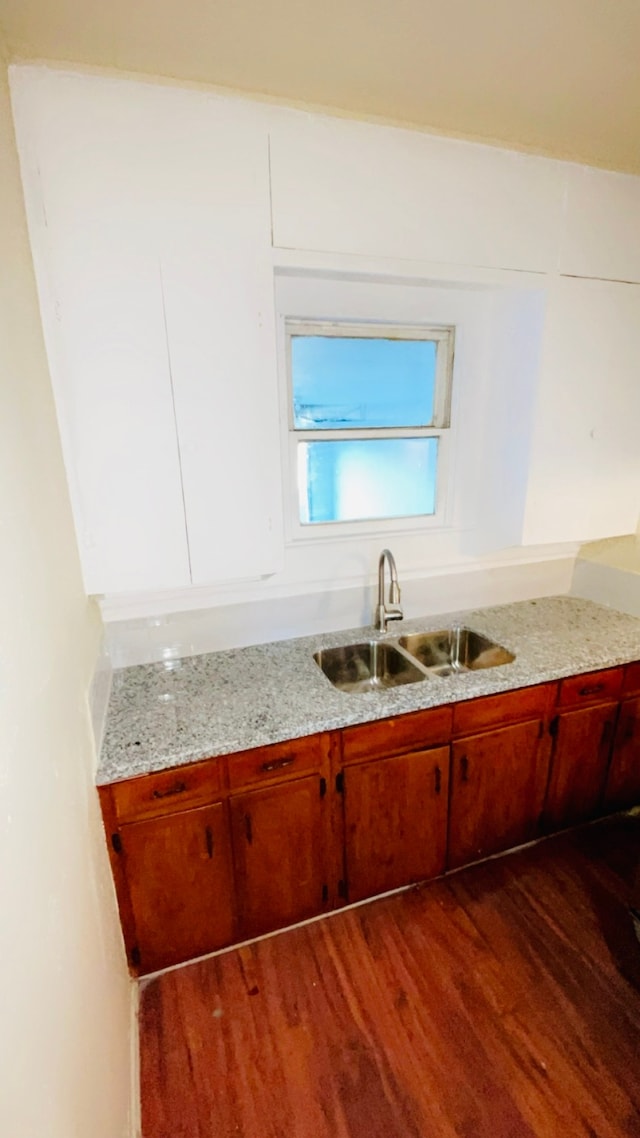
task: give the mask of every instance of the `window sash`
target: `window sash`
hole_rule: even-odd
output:
[[[305,321],[287,318],[285,322],[286,360],[288,400],[288,429],[298,435],[309,433],[307,428],[296,428],[294,424],[294,402],[291,343],[294,336],[302,336],[369,339],[430,341],[437,343],[433,422],[427,427],[380,427],[371,429],[378,431],[402,430],[419,431],[438,431],[450,427],[451,385],[454,350],[454,329],[450,327],[360,323],[348,321]],[[344,434],[352,428],[332,427],[331,431],[335,436]]]
[[[370,323],[348,319],[331,321],[285,317],[283,322],[287,401],[286,416],[289,437],[287,471],[287,497],[290,503],[287,526],[291,539],[304,542],[328,539],[348,539],[360,535],[425,530],[441,527],[448,507],[451,466],[449,439],[455,329],[451,326],[381,323]],[[437,343],[433,423],[428,426],[353,428],[348,427],[314,428],[295,428],[294,423],[294,407],[291,340],[300,335],[348,338],[429,340]],[[367,519],[305,523],[301,521],[300,502],[300,488],[298,484],[298,447],[303,441],[422,438],[438,438],[438,452],[435,507],[435,513]]]

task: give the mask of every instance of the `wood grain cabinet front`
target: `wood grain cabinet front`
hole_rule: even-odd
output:
[[[624,700],[620,705],[614,740],[604,793],[603,810],[607,813],[640,805],[640,697]]]
[[[124,825],[118,835],[119,855],[122,859],[127,885],[133,925],[127,938],[130,958],[136,970],[146,973],[196,957],[228,944],[235,940],[236,928],[231,852],[225,803],[217,804]]]
[[[538,836],[548,776],[551,742],[548,732],[548,724],[555,705],[556,684],[551,683],[454,704],[447,868],[456,868],[534,839]]]
[[[449,775],[449,746],[383,758],[346,768],[343,778],[347,898],[350,902],[437,876],[445,869]]]
[[[615,668],[565,679],[560,685],[557,714],[552,723],[554,743],[544,814],[544,830],[551,832],[595,818],[605,810],[604,795],[618,715],[618,697],[622,689],[623,668]]]
[[[323,777],[312,775],[281,784],[248,791],[230,798],[231,822],[240,936],[245,939],[315,916],[327,906],[329,889],[325,871],[325,808],[327,784]]]
[[[133,971],[141,975],[320,914],[347,900],[353,902],[430,878],[561,828],[640,802],[640,664],[635,664],[471,700],[207,760],[99,789],[126,943]]]
[[[620,705],[611,757],[604,794],[603,809],[607,813],[640,805],[640,662],[635,662],[625,666],[622,688],[622,701]]]
[[[448,854],[448,868],[456,868],[534,839],[537,835],[548,773],[548,747],[543,719],[536,719],[456,740],[452,745],[452,762]]]

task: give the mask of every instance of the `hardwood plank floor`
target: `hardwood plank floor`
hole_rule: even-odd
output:
[[[640,818],[622,816],[548,840],[534,848],[465,870],[439,881],[167,974],[145,985],[141,1002],[142,1138],[638,1138],[640,1134],[640,950],[626,909],[640,854]]]

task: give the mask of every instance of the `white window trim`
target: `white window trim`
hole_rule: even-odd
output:
[[[285,421],[282,425],[287,437],[286,456],[283,469],[285,492],[285,524],[287,539],[296,543],[335,540],[352,540],[358,536],[381,535],[440,528],[445,524],[448,498],[447,492],[449,471],[451,397],[453,374],[455,327],[435,323],[411,324],[388,320],[365,321],[345,318],[334,320],[302,318],[284,315],[280,317],[279,339],[284,341],[284,351],[279,354],[284,360]],[[445,348],[437,350],[434,416],[433,423],[427,427],[412,427],[295,429],[294,422],[291,358],[291,340],[294,335],[357,336],[365,338],[431,340]],[[300,442],[344,439],[425,438],[438,437],[436,496],[434,513],[429,515],[410,515],[351,521],[305,524],[300,521],[298,483],[298,446]]]

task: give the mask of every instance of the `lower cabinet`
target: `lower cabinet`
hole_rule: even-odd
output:
[[[326,792],[326,780],[314,775],[283,784],[260,788],[233,796],[229,799],[240,937],[245,939],[319,914],[328,900],[328,887],[325,877],[323,803]]]
[[[130,902],[133,927],[131,933],[130,956],[135,967],[145,973],[204,954],[234,941],[236,930],[233,880],[230,845],[225,803],[217,804],[123,825],[118,836]]]
[[[384,758],[348,767],[343,774],[347,900],[354,901],[439,875],[444,871],[446,858],[449,773],[449,747],[442,747]]]
[[[542,720],[532,720],[474,736],[456,740],[452,746],[451,785],[448,867],[455,868],[531,840],[537,836],[548,767],[547,749],[542,746],[544,727]]]
[[[640,697],[623,701],[620,706],[614,742],[604,795],[603,808],[606,813],[631,807],[640,804]]]
[[[544,829],[554,831],[595,817],[601,812],[602,802],[616,722],[618,707],[617,703],[607,703],[560,712],[555,725],[556,736],[544,815]]]
[[[134,973],[144,974],[317,915],[347,901],[353,902],[430,878],[592,817],[640,803],[640,664],[627,666],[421,711],[210,759],[99,788],[127,951]]]

